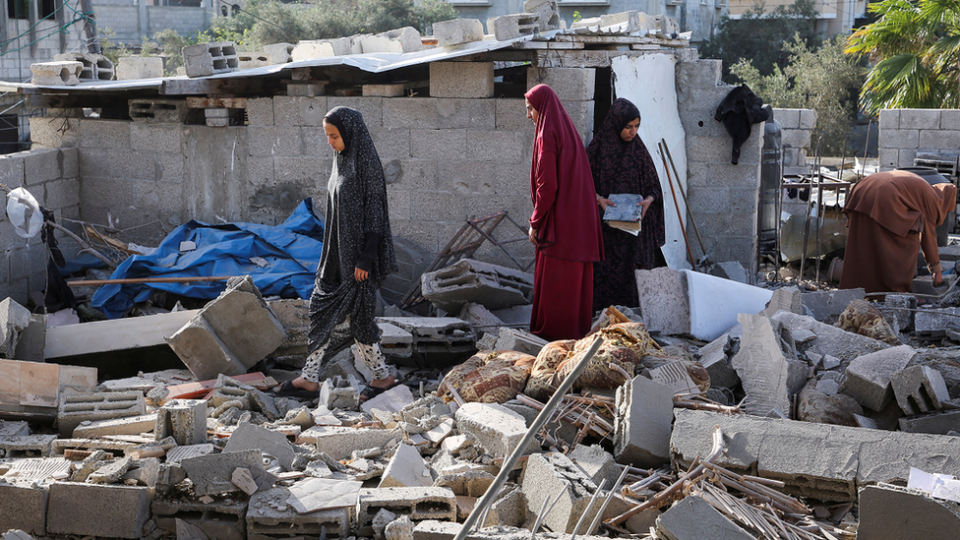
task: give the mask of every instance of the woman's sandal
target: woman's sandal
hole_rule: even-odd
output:
[[[319,390],[311,391],[299,388],[293,385],[292,381],[286,381],[274,388],[273,392],[275,396],[284,397],[291,397],[304,400],[313,400],[319,398]]]
[[[390,386],[385,388],[376,387],[369,385],[359,394],[358,402],[361,404],[401,384],[398,380]]]

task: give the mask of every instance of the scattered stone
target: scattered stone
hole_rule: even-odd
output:
[[[656,529],[658,536],[670,540],[702,540],[708,537],[712,540],[753,540],[754,536],[750,534],[732,522],[697,494],[684,497],[656,519]]]
[[[960,527],[960,512],[956,503],[934,499],[920,490],[904,488],[882,483],[877,485],[862,488],[859,493],[859,526],[857,530],[857,538],[861,540],[898,540],[908,538],[914,538],[928,540],[954,540]]]
[[[846,371],[844,380],[841,386],[841,392],[854,397],[863,406],[879,412],[893,399],[893,393],[891,385],[891,376],[906,367],[916,355],[916,351],[910,346],[903,345],[861,356],[851,362]]]
[[[591,520],[596,514],[599,508],[595,505],[588,511],[587,506],[597,487],[568,457],[560,453],[548,454],[533,454],[528,459],[523,478],[522,489],[530,507],[540,509],[547,498],[551,501],[560,494],[560,500],[543,518],[544,526],[555,532],[570,533],[582,515],[587,512],[586,520]]]
[[[378,487],[406,487],[429,486],[433,485],[433,479],[420,454],[415,447],[405,444],[400,444],[395,451],[393,456],[383,473]]]
[[[658,467],[669,461],[669,444],[673,411],[673,400],[674,392],[669,388],[640,375],[617,389],[616,409],[614,423],[614,452],[618,461],[640,467]]]
[[[499,404],[477,403],[466,403],[457,410],[455,415],[458,431],[471,437],[488,453],[496,457],[505,457],[510,454],[523,437],[527,430],[525,420],[518,414]]]
[[[772,410],[790,411],[789,391],[787,386],[789,370],[787,360],[782,353],[779,336],[775,332],[770,320],[760,315],[739,314],[738,319],[743,328],[743,334],[739,351],[732,360],[732,366],[736,369],[746,394],[746,399],[742,406],[748,413],[764,416]]]
[[[891,385],[898,404],[905,414],[910,415],[933,412],[944,408],[944,403],[950,399],[948,390],[941,374],[936,370],[928,366],[922,366],[916,365],[891,375]]]

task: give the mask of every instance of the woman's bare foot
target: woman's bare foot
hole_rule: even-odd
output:
[[[384,379],[375,379],[371,381],[369,385],[378,388],[384,389],[389,388],[395,384],[395,379],[392,375]]]
[[[303,390],[312,391],[319,391],[319,382],[312,382],[308,381],[301,377],[297,377],[290,382],[295,387]]]

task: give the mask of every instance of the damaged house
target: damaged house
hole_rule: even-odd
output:
[[[486,21],[460,20],[438,23],[431,38],[406,28],[378,35],[272,46],[262,66],[242,70],[232,43],[211,43],[185,49],[186,76],[84,81],[82,61],[35,65],[33,83],[0,83],[45,113],[30,119],[33,150],[0,157],[0,183],[23,201],[1,221],[0,281],[6,288],[0,311],[0,525],[4,539],[88,537],[244,540],[354,538],[437,540],[490,537],[551,538],[599,535],[665,539],[736,538],[831,539],[954,538],[959,521],[960,429],[956,416],[960,379],[955,347],[920,347],[951,334],[927,334],[948,311],[921,313],[912,295],[888,296],[882,305],[865,302],[863,291],[822,291],[759,285],[763,124],[752,127],[733,165],[731,136],[714,115],[732,88],[719,83],[720,62],[700,59],[671,19],[630,12],[589,21],[568,30],[539,26],[543,14],[524,12]],[[295,375],[307,352],[308,308],[295,278],[281,295],[260,271],[281,259],[279,250],[236,262],[229,275],[207,274],[195,286],[215,293],[187,307],[126,298],[142,317],[109,303],[108,320],[78,323],[71,312],[30,313],[23,305],[42,305],[52,235],[68,252],[169,250],[171,264],[205,247],[173,232],[206,227],[206,235],[256,233],[300,260],[323,219],[305,200],[321,200],[333,158],[320,124],[326,111],[341,104],[361,111],[383,161],[400,272],[383,287],[382,342],[400,384],[360,404],[360,389],[373,377],[350,348],[327,364],[319,394],[309,399],[276,396],[268,390]],[[525,115],[523,93],[540,82],[554,88],[586,144],[616,96],[631,99],[641,111],[640,132],[658,167],[667,207],[666,267],[637,273],[641,306],[612,307],[599,314],[587,338],[547,343],[527,333],[533,248],[524,240],[533,127]],[[800,166],[815,118],[810,111],[776,110],[792,166]],[[158,370],[151,347],[175,357],[177,369]],[[23,191],[50,213],[36,219],[17,209],[30,204]],[[706,260],[721,261],[722,276],[695,271]]]

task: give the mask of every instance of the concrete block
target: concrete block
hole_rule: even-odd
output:
[[[110,461],[99,467],[87,477],[86,482],[96,484],[113,484],[119,482],[120,478],[130,469],[130,457],[126,457]]]
[[[529,89],[539,84],[545,84],[551,87],[557,95],[565,104],[569,101],[590,101],[594,99],[595,91],[595,69],[589,68],[532,68],[527,69],[527,88]]]
[[[183,123],[186,119],[188,112],[185,100],[171,99],[133,99],[128,101],[130,118],[137,122],[166,123]]]
[[[264,52],[267,54],[270,64],[280,64],[292,62],[292,52],[296,46],[289,43],[275,43],[263,47]]]
[[[177,520],[182,520],[198,528],[211,538],[216,538],[220,540],[246,540],[246,521],[245,517],[248,505],[246,501],[217,501],[207,504],[170,499],[154,500],[151,506],[153,519],[158,529],[170,535],[176,535],[177,528],[176,524]]]
[[[311,97],[324,96],[326,83],[324,82],[291,82],[287,84],[287,96],[294,97]]]
[[[48,490],[43,489],[6,483],[0,483],[0,508],[4,508],[0,515],[0,530],[7,531],[15,528],[31,534],[46,535],[47,504]]]
[[[252,69],[272,65],[269,55],[266,52],[260,51],[258,52],[242,52],[238,53],[238,57],[239,69]]]
[[[234,375],[245,373],[247,369],[241,361],[233,354],[216,334],[205,318],[198,315],[166,340],[171,348],[197,378],[201,380],[206,380],[214,378],[219,374]]]
[[[755,537],[731,521],[712,506],[699,495],[692,495],[684,497],[656,519],[656,530],[658,536],[670,540],[701,540],[707,533],[712,540],[751,540]]]
[[[471,470],[462,473],[443,475],[437,478],[433,485],[436,487],[442,487],[451,489],[455,495],[478,498],[483,496],[495,479],[493,475],[485,471]]]
[[[483,24],[477,19],[453,19],[453,20],[437,22],[432,25],[433,35],[438,41],[438,46],[449,46],[483,40],[484,36]]]
[[[774,117],[780,124],[782,129],[785,130],[800,129],[800,113],[801,109],[774,108]]]
[[[761,315],[749,315],[744,313],[739,315],[738,319],[743,328],[740,349],[732,360],[732,364],[742,382],[746,398],[742,407],[751,414],[765,416],[774,410],[788,415],[791,407],[788,386],[788,363],[782,351],[779,332],[775,332],[774,328],[769,319]]]
[[[861,356],[852,361],[847,368],[841,388],[841,392],[855,398],[863,406],[879,412],[883,410],[893,397],[891,382],[892,375],[904,369],[917,354],[913,347],[903,345]]]
[[[466,158],[466,130],[424,130],[422,131],[411,131],[411,153],[414,158],[435,161],[446,159],[459,161]],[[462,216],[462,212],[458,207],[455,211],[458,217]],[[448,194],[442,193],[433,196],[442,196]],[[443,211],[439,207],[437,211]]]
[[[858,540],[897,540],[905,538],[922,538],[926,540],[949,540],[956,537],[956,532],[960,524],[960,511],[955,503],[949,501],[936,499],[921,490],[904,488],[887,484],[863,487],[859,492],[859,523],[857,534]]]
[[[17,349],[18,342],[22,333],[27,329],[30,324],[30,311],[8,296],[0,302],[0,358],[13,358]]]
[[[685,281],[681,272],[664,267],[651,270],[637,270],[636,275],[640,304],[644,320],[651,331],[658,331],[665,335],[684,334],[690,332],[690,313]]]
[[[361,429],[333,426],[316,426],[300,433],[297,439],[297,444],[314,444],[319,452],[325,453],[338,460],[348,458],[354,450],[383,447],[394,440],[400,440],[402,437],[399,431],[382,429]]]
[[[793,335],[800,334],[806,331],[812,332],[817,338],[797,344],[797,352],[806,353],[812,352],[823,356],[830,355],[840,360],[845,367],[852,360],[863,355],[890,348],[889,345],[874,339],[849,332],[833,326],[819,322],[809,317],[782,311],[771,317],[771,320],[783,324]]]
[[[561,23],[557,0],[525,0],[523,6],[526,13],[539,13],[539,28],[540,32],[544,32],[560,28]]]
[[[30,435],[30,431],[28,423],[25,421],[0,420],[0,438],[16,437]]]
[[[421,37],[419,32],[414,27],[404,27],[373,35],[364,35],[360,40],[361,49],[364,54],[368,53],[387,52],[402,53],[415,52],[422,49]]]
[[[74,429],[73,436],[79,438],[94,438],[107,436],[128,435],[139,435],[154,430],[157,420],[157,413],[146,414],[146,415],[88,422],[83,422]]]
[[[960,130],[930,129],[932,130],[921,130],[919,133],[918,148],[954,148],[960,146]]]
[[[674,390],[639,375],[630,383],[624,385],[617,389],[616,409],[614,421],[614,454],[619,462],[643,468],[661,466],[669,460],[670,425],[672,420]]]
[[[526,13],[522,14],[505,15],[496,17],[488,18],[486,24],[487,34],[493,34],[498,41],[505,41],[515,39],[524,35],[531,35],[539,31],[540,21],[540,15],[533,13]]]
[[[401,358],[408,358],[412,356],[413,352],[413,336],[410,332],[390,323],[382,322],[378,322],[381,340],[380,345],[383,352],[389,356]]]
[[[493,347],[494,350],[511,350],[537,356],[542,348],[549,342],[523,330],[506,327],[500,327],[496,341]]]
[[[437,98],[409,97],[402,98],[391,98],[382,100],[382,117],[383,127],[391,128],[434,130],[438,129],[440,116],[438,111]]]
[[[63,396],[60,402],[57,418],[58,427],[61,437],[71,437],[74,430],[82,421],[93,421],[138,416],[145,414],[145,404],[143,394],[139,392],[115,392],[110,393],[75,394]]]
[[[802,315],[802,293],[798,287],[787,287],[775,290],[773,296],[767,306],[760,314],[767,317],[774,315],[777,312],[782,310]]]
[[[467,135],[467,159],[482,161],[489,161],[503,163],[523,163],[528,160],[527,137],[524,133],[499,131],[480,131],[468,130]]]
[[[351,533],[350,508],[327,509],[302,514],[286,502],[291,495],[288,488],[274,488],[255,493],[250,500],[246,514],[247,538],[261,540],[292,537],[322,538],[324,529],[328,538],[345,538]]]
[[[402,83],[398,84],[366,84],[362,85],[362,96],[367,97],[400,97],[404,96],[406,92],[406,88],[405,84]]]
[[[946,435],[952,432],[960,432],[960,410],[950,410],[936,413],[905,417],[899,419],[900,430],[905,432],[916,433],[922,433]]]
[[[222,494],[238,491],[237,487],[232,483],[231,478],[234,470],[239,467],[246,468],[261,467],[263,453],[258,449],[236,452],[225,452],[182,459],[180,463],[194,485],[194,490],[197,496]]]
[[[430,67],[430,93],[431,97],[452,98],[489,98],[494,96],[494,69],[493,62],[431,62]]]
[[[284,469],[288,471],[292,470],[297,457],[296,451],[285,435],[281,432],[261,427],[251,423],[243,422],[233,432],[224,447],[224,452],[240,452],[258,450],[275,458]]]
[[[289,54],[292,61],[300,61],[315,58],[320,58],[336,56],[348,55],[352,53],[352,41],[350,37],[345,37],[341,38],[324,40],[300,40],[292,49]]]
[[[949,328],[957,329],[960,328],[960,318],[956,317],[960,314],[960,309],[952,307],[947,307],[934,310],[924,310],[916,312],[914,315],[915,330],[918,332],[928,332],[942,330]]]
[[[383,322],[392,324],[412,334],[413,348],[417,353],[455,353],[468,352],[473,353],[475,349],[475,334],[471,326],[463,320],[452,317],[383,317],[377,319],[378,323]]]
[[[941,109],[940,125],[940,129],[945,130],[960,130],[960,111],[957,110]]]
[[[120,57],[118,65],[116,67],[116,76],[117,80],[131,80],[161,78],[163,75],[163,57],[127,56],[129,57]]]
[[[915,312],[911,310],[917,310],[917,297],[910,295],[886,295],[883,305],[879,308],[885,319],[895,331],[900,332],[914,328],[915,322]]]
[[[26,435],[12,436],[0,438],[0,450],[5,458],[19,458],[40,457],[50,455],[52,444],[56,437],[55,435],[48,435],[37,434],[33,435]]]
[[[83,81],[113,80],[114,76],[114,66],[113,62],[101,54],[73,52],[54,55],[54,61],[73,61],[82,63],[82,70],[78,77]]]
[[[397,487],[425,487],[433,485],[433,479],[424,461],[419,452],[414,446],[400,443],[382,475],[378,488]]]
[[[189,458],[207,455],[213,453],[215,448],[213,444],[207,443],[202,444],[185,446],[178,446],[171,449],[167,452],[165,459],[166,463],[179,463],[183,460]]]
[[[894,148],[915,149],[919,147],[919,130],[910,130],[902,129],[900,130],[895,130],[881,131],[878,136],[878,143],[881,148]]]
[[[597,487],[584,472],[577,467],[566,455],[557,453],[549,455],[534,454],[529,457],[525,468],[521,486],[530,508],[541,508],[545,500],[553,500],[558,494],[562,494],[558,503],[543,517],[543,524],[552,531],[559,533],[571,533],[581,516],[588,512],[586,519],[588,523],[595,516],[599,507],[595,505],[589,512],[587,506]]]
[[[434,272],[425,273],[421,277],[421,287],[423,296],[438,308],[449,313],[458,313],[466,303],[478,303],[489,309],[500,309],[531,302],[533,288],[533,275],[521,271],[492,264],[467,259],[463,259],[454,264]]]
[[[900,129],[900,117],[901,109],[885,109],[880,111],[878,128],[881,130],[892,129]]]
[[[901,109],[899,126],[900,130],[937,129],[940,127],[940,109]]]
[[[235,42],[212,42],[183,47],[182,52],[186,74],[190,78],[207,76],[234,71],[240,67]]]
[[[811,130],[816,128],[817,124],[817,111],[812,109],[800,109],[800,129],[807,130]]]
[[[48,502],[47,532],[55,534],[137,539],[143,536],[142,527],[150,517],[151,489],[143,487],[112,486],[81,483],[70,483],[56,482],[50,486]]]
[[[381,509],[385,509],[398,515],[406,515],[413,521],[435,520],[448,521],[456,521],[456,497],[451,489],[446,488],[432,487],[392,487],[388,488],[360,489],[357,510],[357,526],[362,527],[370,523],[374,515]]]
[[[605,487],[613,487],[621,472],[612,454],[608,452],[598,445],[587,446],[579,443],[568,455],[569,459],[580,468],[593,483],[599,485],[601,481],[606,480]],[[671,423],[672,421],[672,410],[671,412]]]
[[[154,433],[157,441],[172,436],[179,446],[186,446],[200,444],[207,442],[207,428],[206,424],[207,412],[207,401],[194,399],[177,399],[166,402],[157,412]]]
[[[79,84],[79,78],[84,66],[81,62],[69,61],[51,62],[34,63],[29,66],[33,74],[31,84],[42,86],[73,86]]]
[[[905,414],[910,415],[933,412],[944,408],[944,403],[950,399],[948,390],[940,372],[928,366],[913,366],[891,375],[891,385],[898,404]]]
[[[511,453],[527,431],[526,424],[522,416],[499,404],[475,403],[467,403],[457,409],[455,416],[458,431],[462,434],[468,434],[474,438],[484,451],[496,457],[506,457]]]
[[[817,320],[829,324],[835,323],[840,314],[847,308],[852,301],[859,299],[864,299],[864,288],[842,289],[830,291],[823,291],[803,292],[802,301],[805,312],[809,310],[809,314]]]

